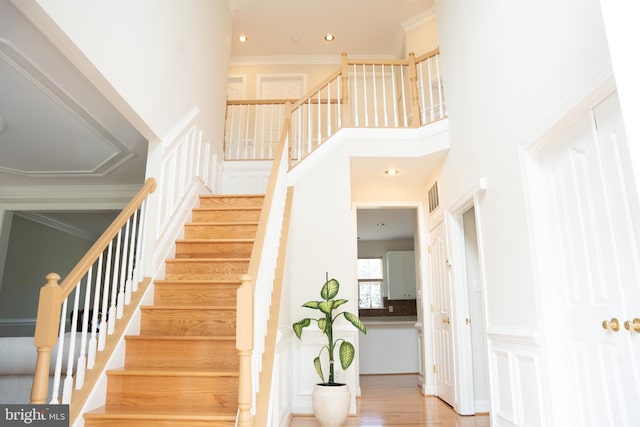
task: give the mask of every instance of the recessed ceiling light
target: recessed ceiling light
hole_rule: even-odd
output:
[[[243,34],[238,37],[239,42],[244,43],[248,41],[248,37],[245,35]]]
[[[333,34],[329,33],[328,33],[324,36],[324,40],[327,41],[332,41],[336,38],[335,37]]]
[[[385,170],[385,174],[392,176],[399,174],[399,171],[396,169],[392,168]]]

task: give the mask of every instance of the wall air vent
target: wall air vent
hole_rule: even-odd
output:
[[[438,185],[437,180],[433,185],[428,191],[429,213],[432,213],[439,205]]]

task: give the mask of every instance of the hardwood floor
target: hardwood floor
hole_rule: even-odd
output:
[[[422,426],[455,427],[489,427],[489,415],[465,416],[458,416],[452,408],[434,396],[422,396],[418,387],[416,375],[362,375],[360,379],[362,391],[362,395],[358,400],[358,415],[349,417],[344,427],[366,426],[371,427],[395,426],[418,427]],[[318,423],[313,416],[294,416],[289,427],[320,427]]]

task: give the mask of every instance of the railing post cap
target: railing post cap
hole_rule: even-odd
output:
[[[57,273],[53,272],[46,275],[48,276],[45,277],[47,281],[46,285],[58,285],[58,283],[61,278]]]

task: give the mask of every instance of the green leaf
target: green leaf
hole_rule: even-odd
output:
[[[357,316],[349,312],[344,312],[344,317],[355,327],[363,333],[366,334],[367,331],[365,326],[364,325]]]
[[[338,294],[339,288],[339,283],[337,280],[332,278],[326,282],[323,286],[321,290],[321,297],[326,301],[327,301],[333,298]]]
[[[301,339],[301,336],[303,328],[307,327],[311,324],[311,319],[307,318],[304,319],[297,322],[292,325],[294,332],[299,339]]]
[[[335,300],[334,303],[333,307],[334,309],[337,308],[342,305],[348,302],[348,300],[346,299],[338,299],[340,300]]]
[[[323,374],[321,365],[320,358],[318,355],[313,361],[313,362],[316,372],[319,376],[323,383],[325,382]]]
[[[318,321],[318,326],[320,330],[325,334],[327,329],[328,323],[326,319],[326,318],[319,318]]]
[[[320,302],[318,301],[310,301],[306,303],[301,307],[311,308],[314,309],[318,309]]]
[[[343,341],[340,346],[339,351],[340,362],[343,369],[347,369],[353,361],[355,356],[355,350],[353,345],[347,341]]]
[[[330,314],[332,309],[333,309],[334,303],[334,301],[322,301],[324,302],[320,302],[319,307],[318,307],[321,312],[325,314]]]

